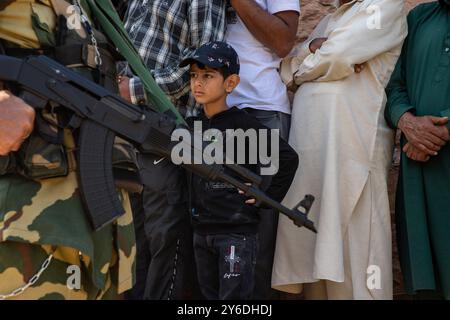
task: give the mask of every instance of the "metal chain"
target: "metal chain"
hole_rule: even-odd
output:
[[[177,271],[178,259],[180,244],[181,243],[180,239],[177,240],[176,253],[174,259],[173,273],[171,279],[171,283],[169,291],[167,300],[173,300],[173,297],[172,297],[175,285],[175,283],[177,275]]]
[[[32,286],[38,281],[42,274],[49,266],[53,258],[53,253],[48,256],[48,257],[44,262],[41,267],[39,271],[28,281],[28,283],[21,287],[15,290],[8,294],[4,295],[0,295],[0,301],[16,297],[24,293],[28,288]]]
[[[90,39],[95,51],[95,62],[97,65],[97,67],[101,66],[103,62],[102,61],[101,55],[99,50],[97,41],[95,37],[93,29],[89,20],[85,14],[84,15],[83,8],[79,0],[76,0],[76,3],[79,9],[80,13],[81,21],[83,22],[84,26],[90,37]]]
[[[96,62],[97,66],[101,66],[103,62],[102,61],[101,55],[99,50],[96,38],[95,38],[93,33],[91,33],[91,41],[94,47],[95,53],[95,64]]]

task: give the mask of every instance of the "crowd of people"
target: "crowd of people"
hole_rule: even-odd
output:
[[[3,54],[20,57],[46,53],[122,97],[125,101],[142,107],[155,104],[154,94],[162,90],[191,128],[198,122],[207,130],[268,130],[268,136],[259,136],[258,144],[276,141],[278,162],[275,175],[263,177],[265,194],[291,209],[308,193],[316,197],[309,217],[317,227],[317,234],[293,224],[289,218],[247,196],[244,191],[226,183],[209,180],[172,163],[169,158],[139,153],[123,140],[116,139],[112,163],[137,175],[143,191],[127,190],[126,184],[117,184],[126,213],[115,222],[95,232],[84,215],[83,198],[77,183],[76,130],[63,124],[67,116],[52,109],[35,112],[6,81],[0,95],[0,298],[137,299],[171,300],[188,299],[223,300],[280,299],[280,292],[302,294],[307,299],[393,300],[392,242],[388,184],[396,130],[401,131],[401,164],[395,212],[400,260],[407,293],[418,298],[450,299],[450,189],[445,186],[450,177],[449,149],[450,133],[450,0],[440,0],[419,5],[408,14],[403,0],[336,0],[336,10],[323,18],[306,41],[296,44],[300,12],[299,0],[145,0],[115,1],[120,17],[109,1],[76,0],[0,1],[0,36]],[[82,271],[81,286],[75,290],[66,286],[68,266],[75,265]],[[245,153],[245,168],[258,175],[263,161],[248,163],[250,155]],[[74,18],[73,5],[83,28],[62,28]]]

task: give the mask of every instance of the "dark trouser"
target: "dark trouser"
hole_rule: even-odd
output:
[[[147,299],[158,300],[198,298],[196,275],[192,244],[192,234],[187,204],[187,191],[185,175],[183,169],[174,165],[167,159],[155,165],[154,161],[159,161],[160,157],[147,156],[140,160],[142,179],[145,185],[142,196],[136,195],[132,197],[133,212],[135,221],[137,244],[137,283],[134,289],[126,294],[127,299]]]
[[[256,284],[255,288],[254,299],[258,300],[275,299],[279,298],[279,293],[271,288],[272,271],[274,256],[277,233],[279,213],[273,210],[267,209],[261,209],[259,213],[260,217],[259,231],[259,253],[257,259],[255,278]],[[245,111],[257,118],[262,124],[270,129],[279,129],[281,137],[288,142],[291,120],[291,116],[280,112],[251,109],[247,108]]]
[[[254,234],[249,235],[235,234],[201,235],[194,233],[194,250],[200,287],[203,294],[208,300],[247,300],[251,299],[253,294],[255,281],[254,277],[257,253],[258,249],[258,236]]]

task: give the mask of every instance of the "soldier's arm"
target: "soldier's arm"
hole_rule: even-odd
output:
[[[19,98],[7,91],[1,89],[0,94],[0,156],[3,156],[19,149],[25,139],[31,134],[34,125],[35,113],[34,109]]]

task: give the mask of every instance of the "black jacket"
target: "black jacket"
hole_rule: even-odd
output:
[[[256,233],[259,219],[257,206],[244,204],[248,197],[239,194],[235,187],[221,182],[213,182],[189,173],[190,199],[193,226],[196,232],[202,234],[235,233]],[[283,139],[279,138],[279,172],[272,177],[263,178],[269,185],[264,188],[267,194],[275,200],[281,202],[285,196],[294,178],[299,162],[297,153]],[[217,129],[225,134],[227,129],[241,129],[245,131],[249,129],[267,129],[268,133],[268,150],[271,150],[270,140],[271,138],[270,131],[258,121],[255,117],[240,109],[233,107],[209,119],[203,114],[196,118],[190,118],[188,122],[192,128],[195,121],[201,121],[203,132],[209,129]],[[260,176],[260,166],[258,158],[258,164],[249,164],[249,156],[258,152],[257,146],[250,146],[247,140],[244,166]],[[236,177],[240,177],[232,172],[227,172]],[[237,154],[235,147],[235,155]]]

